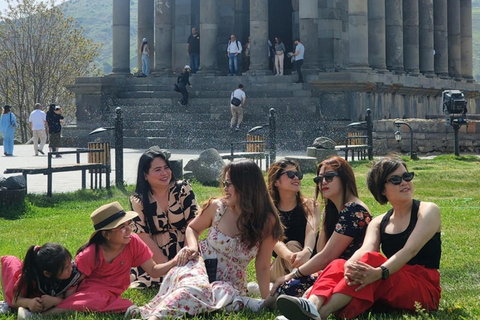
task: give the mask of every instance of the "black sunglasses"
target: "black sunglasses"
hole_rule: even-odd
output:
[[[280,176],[284,174],[286,174],[289,179],[294,179],[295,177],[295,176],[300,180],[304,179],[303,178],[303,173],[299,171],[286,171],[282,173],[281,172]]]
[[[226,181],[222,181],[224,182],[222,183],[224,188],[229,188],[232,184],[232,182],[228,180],[224,180]]]
[[[401,184],[402,180],[402,179],[407,182],[411,181],[414,177],[414,172],[406,172],[401,176],[395,175],[393,176],[389,179],[386,181],[392,183],[393,185],[397,185]]]
[[[318,184],[321,183],[324,178],[326,182],[330,182],[333,181],[334,177],[338,176],[340,175],[336,172],[329,172],[324,175],[318,175],[317,177],[313,178],[314,183]]]

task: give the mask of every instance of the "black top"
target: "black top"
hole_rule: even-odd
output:
[[[393,213],[393,209],[390,209],[383,218],[380,224],[380,233],[381,249],[388,259],[394,254],[403,248],[405,244],[416,225],[418,218],[418,213],[420,201],[416,200],[413,200],[410,222],[407,228],[403,232],[396,234],[389,234],[385,233],[386,226],[390,218]],[[427,268],[438,269],[440,264],[441,252],[441,241],[440,232],[437,232],[422,248],[417,254],[417,255],[407,262],[408,265],[421,265]]]
[[[282,223],[285,227],[285,238],[283,242],[286,243],[293,240],[299,242],[303,248],[305,244],[305,232],[307,221],[305,214],[302,209],[301,205],[297,205],[293,210],[289,211],[284,211],[278,210],[279,212]],[[275,258],[277,256],[275,252],[272,253]],[[314,250],[316,248],[311,248]]]
[[[188,39],[187,42],[189,45],[188,49],[188,53],[190,53],[199,54],[200,52],[200,45],[199,47],[200,37],[198,33],[194,35],[192,34],[191,34]]]
[[[190,73],[188,72],[183,72],[178,76],[177,81],[178,84],[182,84],[186,86],[187,84],[190,85],[191,85],[189,81],[189,77]]]
[[[66,292],[70,288],[78,284],[81,274],[77,269],[76,265],[73,265],[72,273],[70,277],[64,280],[60,280],[53,278],[49,278],[45,277],[41,272],[37,278],[38,288],[43,294],[53,296],[57,296]]]
[[[48,125],[49,131],[49,133],[57,133],[61,132],[61,125],[60,120],[65,118],[63,116],[54,112],[50,112],[49,110],[46,115],[46,120]]]

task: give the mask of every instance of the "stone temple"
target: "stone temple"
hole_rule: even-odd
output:
[[[470,0],[170,0],[138,0],[138,47],[144,37],[149,38],[151,74],[147,77],[135,77],[130,67],[130,0],[113,0],[113,72],[105,77],[78,78],[70,89],[76,94],[77,124],[64,131],[72,144],[78,145],[94,139],[87,134],[94,129],[113,124],[116,107],[122,107],[124,119],[124,146],[143,148],[153,145],[169,148],[195,149],[214,148],[225,150],[233,143],[241,144],[250,128],[268,123],[269,108],[276,108],[277,140],[279,149],[305,150],[318,135],[338,140],[344,138],[346,125],[353,121],[363,120],[368,107],[372,112],[374,123],[374,138],[376,151],[399,148],[393,137],[395,118],[420,123],[416,129],[420,134],[415,137],[417,151],[446,151],[453,142],[452,128],[437,118],[442,115],[442,90],[455,89],[463,91],[468,101],[468,113],[473,120],[479,112],[480,86],[472,76],[472,4]],[[288,51],[294,51],[294,39],[299,37],[306,48],[303,69],[305,84],[295,84],[296,77],[289,59],[285,59],[285,76],[273,76],[266,43],[276,36],[281,37]],[[172,90],[177,76],[189,59],[186,52],[187,39],[193,26],[200,32],[200,71],[191,78],[190,101],[187,107],[177,105],[180,95]],[[228,60],[225,55],[226,46],[231,33],[243,44],[251,37],[250,66],[237,77],[228,77]],[[243,129],[233,133],[229,127],[230,111],[229,102],[230,94],[240,83],[244,84],[247,97]],[[461,149],[478,151],[480,147],[480,128],[475,119],[468,126],[461,129]]]

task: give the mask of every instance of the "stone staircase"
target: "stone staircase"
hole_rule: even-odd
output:
[[[89,125],[81,127],[66,127],[63,134],[72,144],[76,136],[87,136],[89,132],[99,126],[112,126],[116,107],[122,107],[124,122],[124,148],[146,148],[152,145],[158,145],[163,148],[174,149],[198,149],[215,148],[219,150],[229,150],[232,142],[237,150],[242,150],[246,147],[240,143],[246,140],[248,130],[255,126],[267,124],[270,108],[276,109],[276,125],[277,149],[282,150],[306,150],[317,136],[326,136],[338,141],[344,137],[344,128],[351,119],[327,120],[322,117],[318,93],[308,83],[295,85],[293,76],[273,76],[269,75],[232,77],[220,76],[203,76],[199,74],[190,77],[193,88],[189,88],[190,97],[188,106],[181,106],[177,102],[182,96],[172,90],[176,77],[129,78],[120,92],[114,98],[103,123],[93,119]],[[244,84],[247,99],[244,115],[244,123],[239,131],[231,131],[230,126],[230,94],[240,83]],[[102,139],[113,141],[113,134],[103,134]],[[254,133],[268,135],[268,127]],[[97,137],[88,137],[92,140]]]

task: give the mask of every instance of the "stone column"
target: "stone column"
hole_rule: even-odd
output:
[[[172,14],[174,3],[173,1],[169,1],[155,0],[154,16],[155,22],[155,40],[156,48],[154,74],[171,73],[172,71]]]
[[[450,77],[459,78],[461,77],[461,45],[460,14],[460,0],[448,0],[448,57],[448,72]]]
[[[418,7],[419,5],[418,0],[403,0],[403,24],[404,36],[403,45],[404,53],[404,67],[405,71],[413,75],[418,74],[419,70],[419,14]]]
[[[217,2],[216,0],[201,0],[200,11],[200,34],[201,38],[200,43],[200,50],[201,62],[200,68],[202,74],[214,74],[217,66],[217,35],[218,31]],[[222,46],[226,46],[228,43],[221,43]]]
[[[318,0],[299,0],[299,36],[302,43],[305,47],[304,63],[302,68],[317,70],[319,65],[318,44],[319,41],[318,36]]]
[[[433,0],[419,0],[419,47],[420,45],[419,62],[420,72],[427,76],[432,76],[434,73],[434,34],[433,11]]]
[[[113,19],[112,28],[113,46],[112,69],[111,74],[130,74],[130,56],[129,52],[130,48],[130,37],[124,35],[129,35],[130,29],[130,0],[113,0]]]
[[[348,2],[348,26],[349,48],[349,68],[354,69],[364,69],[368,68],[368,5],[366,1],[350,0]]]
[[[385,37],[386,33],[385,20],[385,0],[368,0],[368,56],[369,66],[372,68],[382,72],[386,71],[386,60]]]
[[[386,59],[387,69],[394,71],[397,73],[403,73],[404,69],[403,32],[403,13],[402,0],[390,0],[385,2],[386,28]]]
[[[461,73],[462,77],[468,79],[473,80],[473,58],[472,35],[472,4],[471,0],[460,0],[460,12],[461,34]]]
[[[143,38],[147,38],[148,40],[150,52],[150,68],[152,72],[154,68],[154,53],[155,49],[154,40],[154,0],[139,0],[138,5],[138,19],[137,42],[137,46],[136,48],[138,57],[137,58],[137,65],[140,72],[142,69],[142,56],[139,52],[139,49],[142,43]]]
[[[250,73],[266,73],[269,67],[268,54],[268,0],[250,0],[250,39],[251,37],[250,46]]]
[[[434,48],[435,52],[434,59],[434,69],[436,74],[442,77],[448,76],[448,39],[447,4],[447,0],[433,0],[434,8]]]

